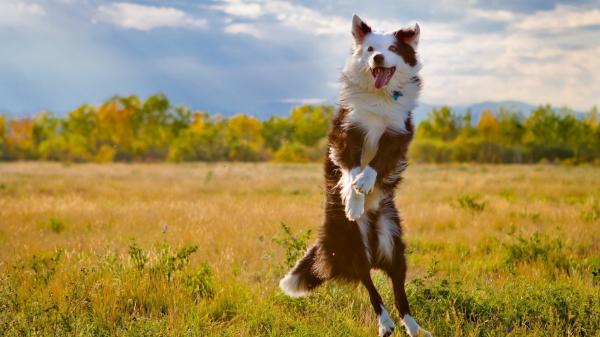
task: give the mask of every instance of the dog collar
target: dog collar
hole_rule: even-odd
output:
[[[396,101],[397,101],[399,97],[403,96],[403,93],[401,91],[395,90],[394,92],[393,90],[393,94],[392,96],[395,102]]]

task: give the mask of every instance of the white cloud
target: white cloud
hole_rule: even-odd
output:
[[[246,19],[258,19],[266,16],[286,27],[317,35],[329,35],[348,34],[350,25],[350,20],[341,18],[337,16],[328,16],[321,13],[308,7],[283,1],[269,1],[263,2],[236,0],[225,0],[222,4],[213,6],[210,8],[221,11],[231,16]]]
[[[285,26],[309,33],[320,35],[331,35],[348,34],[350,27],[350,21],[336,16],[328,16],[310,8],[282,1],[269,1],[264,6],[265,12],[275,16],[276,20],[280,22]]]
[[[246,23],[233,23],[228,25],[224,28],[224,32],[230,34],[244,34],[249,35],[255,38],[260,39],[265,37],[265,35],[261,29],[255,25]]]
[[[112,24],[129,29],[148,30],[165,27],[208,28],[207,20],[195,18],[178,9],[170,7],[160,7],[143,5],[132,3],[122,2],[120,3],[113,3],[105,5],[100,5],[96,10],[94,18],[94,22],[100,22]]]
[[[0,25],[25,25],[32,19],[42,17],[46,15],[45,9],[37,3],[17,0],[3,0],[0,4]]]
[[[210,7],[224,12],[229,15],[237,17],[248,18],[258,18],[264,14],[260,3],[246,3],[240,0],[228,0],[221,4],[212,6]]]
[[[321,104],[327,101],[323,98],[286,98],[279,101],[279,102],[288,104],[309,105],[314,105]]]
[[[515,14],[509,11],[503,10],[490,10],[472,9],[467,12],[469,16],[476,18],[489,20],[493,21],[508,22],[512,21],[516,18]]]
[[[543,11],[514,19],[504,30],[490,33],[471,33],[463,30],[458,26],[452,28],[457,34],[451,39],[432,39],[427,34],[422,37],[421,54],[425,61],[423,73],[425,86],[423,96],[424,101],[432,103],[465,104],[486,100],[498,100],[515,99],[537,104],[550,103],[556,105],[567,105],[581,110],[585,110],[598,103],[600,60],[600,48],[589,41],[600,41],[600,31],[586,30],[575,28],[582,25],[581,21],[561,26],[560,22],[571,22],[570,15],[559,8],[549,11]],[[553,17],[554,27],[532,26],[536,19]],[[561,21],[559,12],[564,14],[565,20]],[[553,34],[551,39],[545,34],[550,32]],[[592,22],[584,18],[584,22]]]
[[[530,30],[547,31],[549,30],[556,31],[569,28],[576,28],[596,25],[600,25],[600,9],[596,8],[592,8],[558,5],[553,10],[545,11],[539,11],[525,18],[517,24],[517,27],[524,30]]]

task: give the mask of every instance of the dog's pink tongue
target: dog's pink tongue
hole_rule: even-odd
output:
[[[390,69],[384,68],[377,68],[375,71],[375,75],[374,84],[375,88],[379,89],[386,85],[388,83],[390,75]]]

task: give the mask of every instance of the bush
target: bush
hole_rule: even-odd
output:
[[[514,241],[504,244],[506,255],[504,259],[505,264],[511,269],[516,265],[520,263],[542,262],[550,269],[551,274],[557,269],[562,270],[568,273],[571,267],[571,260],[565,251],[564,244],[560,238],[551,239],[548,235],[537,232],[529,237],[518,236]]]
[[[476,211],[483,211],[485,207],[485,202],[481,202],[477,201],[477,197],[472,195],[461,195],[457,200],[460,207],[464,209],[468,209]]]
[[[58,249],[53,252],[48,254],[33,255],[30,264],[33,271],[34,271],[36,280],[40,281],[44,284],[47,285],[49,281],[55,274],[61,258],[63,251]]]
[[[161,243],[157,244],[157,259],[152,268],[153,272],[164,275],[168,281],[172,280],[174,274],[182,269],[189,264],[189,257],[198,250],[198,246],[194,245],[184,246],[175,252],[165,241]]]
[[[308,154],[309,148],[299,143],[290,143],[286,142],[276,151],[274,156],[274,160],[278,162],[308,162]]]
[[[63,221],[57,218],[53,217],[51,217],[48,222],[48,225],[49,229],[55,233],[60,233],[64,231],[66,227]]]
[[[281,228],[283,232],[283,236],[280,238],[272,238],[273,242],[278,244],[284,247],[286,257],[285,262],[286,266],[290,268],[294,266],[297,260],[298,260],[303,256],[307,249],[307,244],[310,239],[312,233],[310,229],[305,232],[299,231],[301,232],[296,235],[292,232],[289,226],[282,222],[281,224]]]
[[[139,271],[143,271],[143,270],[145,266],[148,261],[148,257],[138,245],[135,241],[131,241],[133,242],[129,245],[128,253],[134,267]]]
[[[195,301],[198,301],[203,298],[213,298],[215,290],[214,283],[212,275],[212,271],[210,267],[207,263],[203,263],[198,270],[185,276],[184,281],[183,281],[186,286],[191,293]]]

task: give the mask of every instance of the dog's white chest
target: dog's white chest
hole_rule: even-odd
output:
[[[347,117],[347,127],[358,127],[364,132],[365,137],[362,149],[361,160],[361,166],[364,167],[374,158],[377,152],[380,138],[386,130],[397,133],[408,133],[406,126],[406,121],[408,117],[408,112],[403,112],[396,107],[384,104],[367,106],[363,104],[355,104]]]

